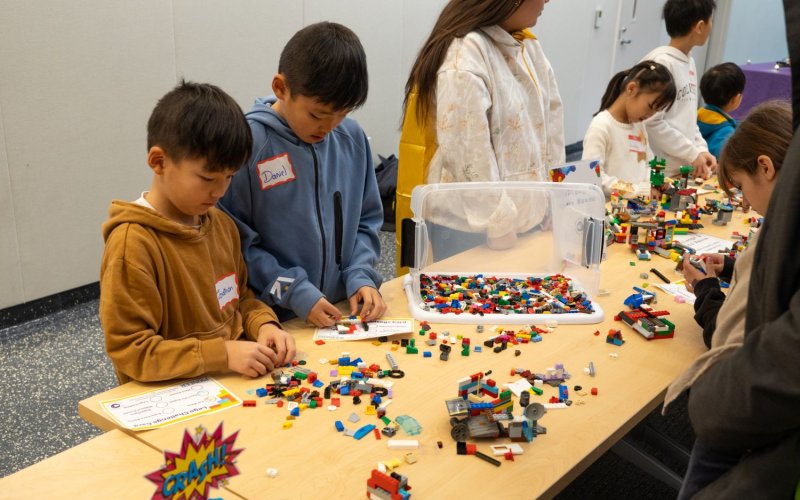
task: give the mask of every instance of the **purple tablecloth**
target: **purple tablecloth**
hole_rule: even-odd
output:
[[[785,99],[791,103],[792,93],[791,71],[789,67],[774,69],[775,62],[767,63],[746,64],[741,66],[746,78],[746,85],[740,107],[730,114],[735,118],[739,120],[745,117],[751,108],[762,102],[774,99]]]

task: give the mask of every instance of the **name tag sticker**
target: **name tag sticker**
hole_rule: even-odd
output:
[[[261,189],[266,190],[297,179],[290,159],[287,153],[283,153],[258,163],[257,168]]]
[[[234,272],[219,279],[216,283],[216,292],[220,309],[222,309],[227,305],[232,302],[239,299],[239,289],[237,276]]]
[[[629,151],[638,153],[642,152],[646,152],[646,148],[642,140],[641,136],[638,136],[630,134],[628,135],[629,145]]]

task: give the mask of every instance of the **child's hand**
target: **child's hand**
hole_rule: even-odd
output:
[[[707,254],[701,254],[698,258],[704,261],[707,272],[709,276],[717,276],[723,272],[725,260],[724,255],[717,253],[709,253]]]
[[[276,354],[275,366],[283,366],[290,362],[294,359],[296,352],[295,341],[292,335],[287,332],[274,323],[268,323],[261,326],[258,332],[257,343],[269,348],[273,350]]]
[[[683,273],[685,280],[685,286],[688,291],[693,292],[694,284],[699,281],[709,277],[715,277],[716,275],[713,269],[705,266],[705,273],[697,268],[688,261],[690,257],[686,254],[683,261]]]
[[[274,369],[277,356],[273,350],[256,342],[248,341],[225,341],[225,346],[228,359],[228,368],[233,371],[254,378],[265,374]]]
[[[704,179],[708,179],[713,171],[715,171],[717,165],[716,158],[708,152],[701,152],[691,164],[694,168],[692,176],[695,178],[700,177]]]
[[[362,286],[349,298],[350,308],[350,315],[356,315],[359,303],[362,303],[361,311],[360,315],[363,321],[371,321],[380,318],[385,312],[387,307],[381,295],[377,289],[369,286]]]
[[[307,321],[318,327],[328,327],[334,325],[336,321],[341,318],[341,312],[324,297],[322,296],[312,308],[307,317]]]

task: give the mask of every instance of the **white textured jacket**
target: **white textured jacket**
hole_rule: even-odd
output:
[[[430,163],[427,183],[510,180],[543,181],[548,179],[547,167],[565,163],[562,104],[552,68],[537,39],[527,31],[521,33],[521,42],[497,25],[477,30],[453,41],[438,72],[436,99],[436,133],[438,148]]]

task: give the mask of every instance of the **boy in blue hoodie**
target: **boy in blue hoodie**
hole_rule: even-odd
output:
[[[236,174],[220,205],[236,221],[242,241],[242,251],[248,267],[249,283],[260,299],[273,308],[281,319],[298,316],[319,327],[330,326],[342,316],[333,304],[349,298],[350,314],[360,313],[365,321],[379,318],[387,308],[378,290],[382,280],[375,267],[380,255],[378,231],[383,221],[381,201],[373,166],[372,155],[364,130],[346,114],[364,104],[368,90],[366,57],[358,36],[340,24],[322,22],[305,27],[292,37],[281,53],[278,70],[272,81],[273,96],[258,99],[246,117],[253,134],[253,152],[248,164]]]
[[[746,81],[745,75],[738,65],[729,62],[720,64],[709,69],[703,76],[700,83],[700,89],[705,105],[697,111],[697,121],[699,129],[709,148],[709,152],[718,158],[723,147],[737,126],[737,121],[729,115],[740,106]]]

